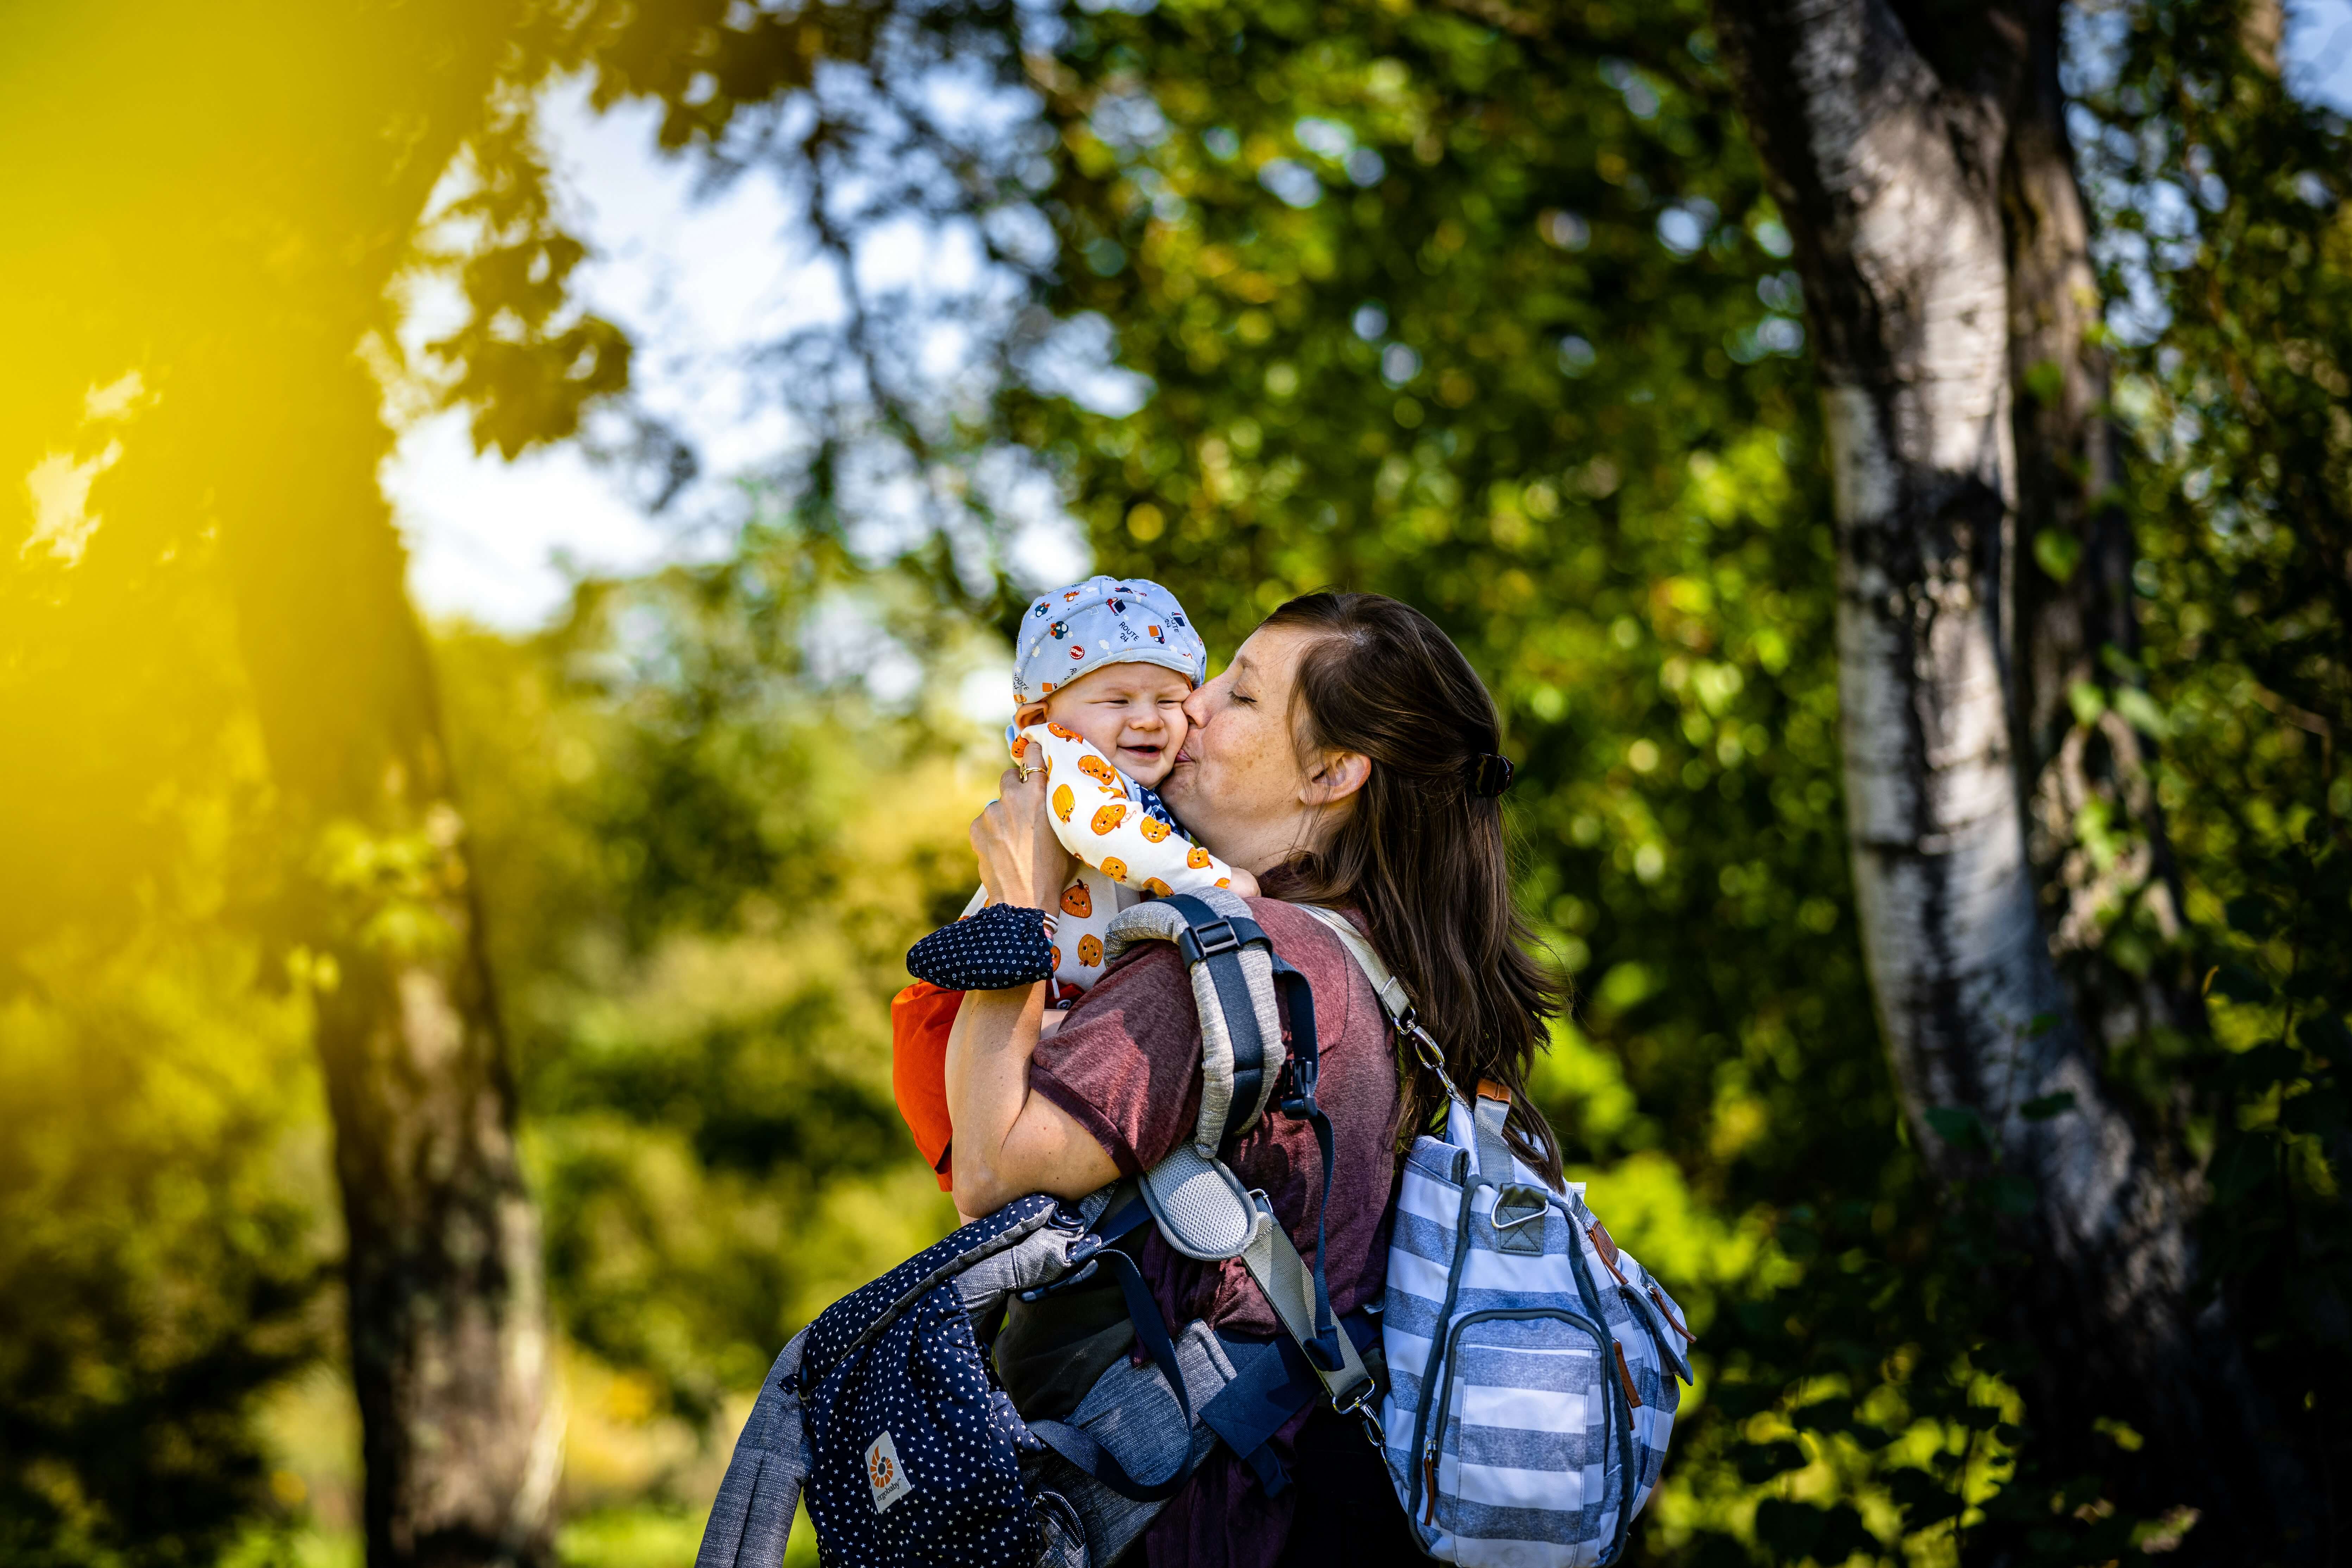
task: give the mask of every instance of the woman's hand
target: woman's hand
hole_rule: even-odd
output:
[[[1042,772],[1025,780],[1016,769],[1008,769],[1002,777],[1000,799],[990,804],[973,821],[969,835],[979,859],[981,878],[992,901],[1049,910],[1070,876],[1073,858],[1052,832],[1046,786]]]

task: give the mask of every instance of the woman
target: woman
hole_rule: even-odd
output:
[[[1424,1071],[1401,1072],[1377,999],[1336,938],[1286,900],[1346,910],[1408,985],[1456,1084],[1494,1079],[1514,1090],[1510,1137],[1523,1157],[1558,1180],[1557,1144],[1519,1092],[1562,996],[1525,949],[1530,935],[1510,901],[1498,794],[1506,779],[1494,703],[1456,647],[1421,613],[1384,595],[1317,594],[1284,605],[1245,641],[1226,670],[1187,700],[1192,729],[1163,795],[1211,850],[1257,876],[1269,897],[1250,901],[1267,937],[1312,985],[1322,1052],[1318,1095],[1337,1135],[1326,1262],[1335,1312],[1352,1311],[1380,1296],[1400,1131],[1418,1131],[1442,1105],[1443,1092]],[[1032,1191],[1074,1197],[1153,1164],[1190,1133],[1200,1104],[1199,1025],[1191,989],[1172,948],[1155,943],[1108,973],[1041,1043],[1039,989],[971,993],[960,1012],[947,1052],[947,1092],[956,1138],[955,1201],[977,1215]],[[1237,1459],[1220,1449],[1145,1532],[1140,1558],[1153,1568],[1269,1568],[1274,1563],[1418,1560],[1380,1459],[1360,1433],[1318,1406],[1286,1428],[1276,1445],[1295,1483],[1268,1498]],[[1003,795],[972,826],[983,879],[994,899],[1036,908],[1066,880],[1069,860],[1046,824],[1045,788],[1007,772]],[[1181,1258],[1152,1234],[1139,1261],[1171,1324],[1205,1317],[1225,1332],[1276,1334],[1276,1320],[1238,1260],[1209,1266]],[[1301,1252],[1312,1261],[1322,1175],[1312,1135],[1302,1123],[1271,1116],[1226,1152],[1244,1185],[1265,1190]]]

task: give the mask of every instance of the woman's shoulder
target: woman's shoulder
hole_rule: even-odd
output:
[[[1345,1016],[1338,1019],[1318,1018],[1327,1034],[1336,1026],[1349,1029],[1378,1027],[1379,1009],[1370,983],[1338,937],[1318,916],[1301,905],[1273,898],[1255,897],[1246,900],[1276,953],[1305,973],[1318,1000],[1338,995],[1347,997]],[[1361,931],[1365,923],[1353,909],[1334,910]]]
[[[1320,915],[1305,905],[1269,896],[1250,896],[1245,900],[1261,927],[1277,945],[1286,937],[1293,941],[1328,946],[1333,953],[1345,958],[1345,951]],[[1365,930],[1365,921],[1354,909],[1322,907],[1326,912],[1339,914],[1360,931]]]

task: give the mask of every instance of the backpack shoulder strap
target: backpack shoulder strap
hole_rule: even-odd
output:
[[[1343,915],[1321,906],[1301,904],[1296,906],[1325,926],[1339,940],[1368,978],[1383,1010],[1392,1025],[1401,1029],[1409,1028],[1412,1015],[1411,1001],[1402,981],[1392,973],[1363,932]]]
[[[1442,1053],[1419,1021],[1408,992],[1355,924],[1335,910],[1313,905],[1297,905],[1336,936],[1365,974],[1392,1026],[1412,1043],[1423,1065],[1433,1072],[1452,1100],[1468,1110],[1475,1132],[1474,1154],[1479,1173],[1492,1183],[1514,1180],[1515,1164],[1503,1134],[1511,1098],[1508,1089],[1482,1079],[1475,1103],[1463,1095],[1445,1071]]]

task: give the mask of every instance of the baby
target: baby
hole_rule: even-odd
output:
[[[1036,600],[1023,620],[1024,646],[1015,665],[1016,719],[1007,731],[1012,758],[1025,778],[1044,770],[1055,834],[1080,864],[1046,921],[1055,967],[1051,1005],[1066,1008],[1103,971],[1103,941],[1113,916],[1142,897],[1233,886],[1235,871],[1185,835],[1151,787],[1165,781],[1188,730],[1183,700],[1205,677],[1206,647],[1171,594],[1148,580],[1097,577]],[[975,895],[967,916],[984,907],[984,891]]]
[[[1012,758],[1024,777],[1044,772],[1053,832],[1079,863],[1053,908],[1042,913],[989,903],[985,889],[976,891],[959,921],[926,938],[908,952],[908,968],[924,984],[908,989],[893,1002],[895,1085],[902,1114],[947,1187],[948,1130],[944,1110],[943,1048],[961,992],[1032,983],[1049,974],[1048,1008],[1066,1009],[1102,976],[1105,938],[1115,914],[1146,897],[1224,887],[1254,894],[1255,882],[1191,840],[1152,790],[1170,773],[1189,726],[1182,702],[1206,675],[1206,648],[1171,594],[1147,579],[1099,576],[1036,599],[1023,618],[1015,660],[1016,717],[1007,731]]]

